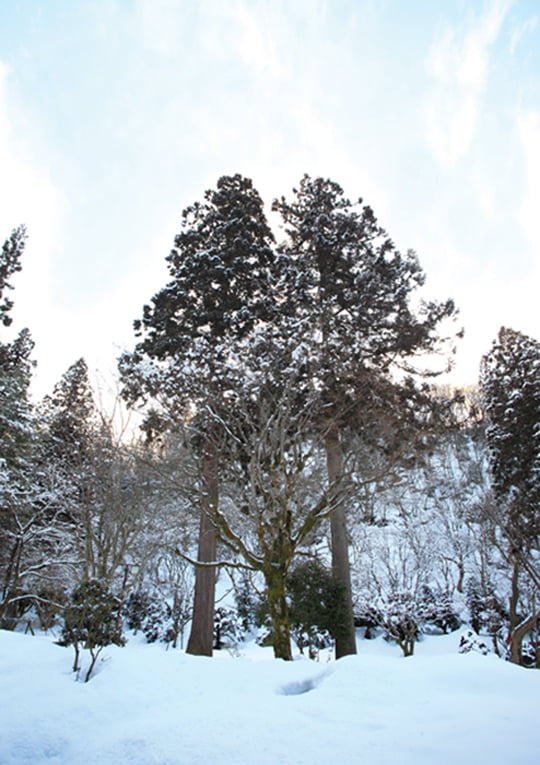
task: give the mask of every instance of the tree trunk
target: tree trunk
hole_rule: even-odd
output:
[[[510,651],[510,662],[520,665],[523,663],[522,650],[522,643],[525,636],[535,625],[540,618],[540,611],[532,614],[521,622],[521,624],[517,626],[511,634]]]
[[[519,617],[517,612],[519,597],[519,562],[514,558],[513,563],[511,586],[511,593],[509,605],[509,611],[510,631],[513,631],[519,623]]]
[[[356,646],[352,598],[352,594],[345,511],[343,505],[339,504],[331,516],[331,532],[332,572],[337,581],[341,582],[345,589],[346,605],[346,624],[342,634],[336,636],[335,649],[337,659],[347,655],[356,654]],[[343,477],[343,457],[341,447],[339,426],[335,423],[331,423],[325,437],[327,460],[328,479],[330,487],[336,485]]]
[[[212,656],[214,619],[216,571],[213,566],[196,567],[194,601],[191,630],[186,652],[195,655]],[[202,481],[203,485],[201,505],[201,512],[198,547],[198,561],[207,563],[216,560],[216,530],[211,518],[213,510],[217,509],[218,497],[217,455],[213,443],[208,439],[204,446],[202,473]]]
[[[287,660],[292,660],[292,656],[290,636],[290,629],[286,596],[285,573],[278,565],[274,566],[270,563],[264,570],[264,574],[268,592],[268,601],[272,625],[272,638],[274,654],[275,658]]]

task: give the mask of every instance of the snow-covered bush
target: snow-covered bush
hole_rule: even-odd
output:
[[[80,672],[80,655],[81,647],[89,650],[91,657],[90,665],[85,676],[85,683],[89,680],[98,657],[104,647],[111,644],[124,645],[125,641],[122,634],[119,601],[96,579],[83,582],[72,592],[70,600],[64,611],[64,625],[60,641],[60,645],[73,645],[75,653],[73,671]]]
[[[130,594],[124,607],[124,616],[126,620],[127,628],[131,630],[136,634],[143,629],[143,625],[151,600],[150,595],[147,590],[137,589]]]
[[[413,655],[414,651],[414,645],[420,634],[425,615],[424,603],[409,592],[397,592],[384,599],[380,599],[377,604],[380,617],[380,624],[384,630],[386,639],[394,641],[399,645],[405,657]]]
[[[178,627],[173,610],[168,602],[155,593],[147,590],[138,589],[129,595],[124,611],[127,627],[136,633],[142,631],[148,643],[161,642],[174,645],[178,636]]]
[[[499,655],[504,653],[499,644],[504,641],[509,629],[508,613],[501,600],[490,583],[481,584],[477,577],[471,576],[466,583],[466,600],[470,616],[470,624],[476,634],[484,633],[490,636],[493,642],[495,652]]]
[[[214,649],[219,650],[225,647],[235,647],[243,639],[245,632],[242,619],[235,609],[220,606],[215,610],[214,617],[214,640],[213,645]]]
[[[447,594],[434,591],[426,585],[416,591],[406,590],[395,590],[380,595],[361,607],[357,623],[361,622],[369,627],[377,625],[383,630],[385,638],[398,643],[405,657],[413,655],[415,642],[424,634],[453,631],[459,627],[461,622],[451,599]]]
[[[484,655],[488,655],[491,651],[487,644],[472,630],[468,630],[466,634],[461,637],[458,650],[459,653],[468,653],[472,651],[478,652]]]
[[[422,628],[423,633],[434,632],[450,633],[458,629],[462,623],[451,595],[447,592],[431,588],[425,584],[421,589],[421,598],[422,596],[424,614]]]
[[[259,598],[253,584],[252,580],[247,574],[243,574],[239,582],[233,581],[236,610],[238,616],[241,620],[243,629],[246,633],[257,625],[257,610],[259,602]]]

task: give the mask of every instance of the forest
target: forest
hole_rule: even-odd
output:
[[[61,644],[74,647],[74,672],[80,671],[80,652],[89,650],[92,662],[80,679],[89,680],[103,646],[124,643],[129,632],[203,657],[240,644],[248,635],[273,648],[275,658],[290,660],[297,650],[312,658],[331,645],[337,659],[356,653],[359,642],[382,635],[409,657],[424,635],[442,635],[466,627],[459,650],[486,652],[527,668],[540,668],[540,341],[504,326],[481,360],[478,384],[461,390],[437,384],[437,376],[450,368],[462,331],[452,298],[437,301],[426,294],[425,275],[415,251],[400,251],[367,204],[347,199],[337,182],[305,175],[289,196],[274,200],[268,218],[261,197],[248,177],[225,176],[184,212],[167,263],[170,281],[146,303],[134,324],[134,342],[118,359],[118,402],[103,407],[84,358],[76,359],[48,395],[37,403],[31,396],[33,342],[30,329],[12,327],[13,286],[24,263],[25,226],[16,227],[3,244],[0,262],[0,629],[36,633],[57,628]],[[132,411],[139,425],[129,430],[122,428],[121,412]]]

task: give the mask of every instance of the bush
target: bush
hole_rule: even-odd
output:
[[[148,592],[144,590],[138,589],[130,594],[126,602],[124,609],[124,614],[126,621],[127,628],[131,630],[136,634],[143,629],[143,625],[151,602],[151,598]]]
[[[470,622],[475,634],[487,633],[492,639],[495,652],[498,656],[504,653],[503,647],[505,634],[509,626],[508,614],[502,602],[497,596],[493,587],[489,584],[481,585],[477,578],[471,577],[466,584],[466,600],[470,615]]]
[[[234,647],[242,640],[244,633],[244,622],[236,610],[220,606],[215,610],[214,619],[214,649],[219,650],[225,647]]]
[[[80,584],[71,594],[70,603],[64,608],[64,625],[60,641],[61,645],[73,645],[75,653],[73,671],[80,672],[80,654],[81,646],[89,650],[91,657],[91,663],[85,677],[85,683],[89,680],[100,652],[106,646],[111,644],[124,645],[125,641],[122,635],[120,616],[120,602],[97,580],[89,580]]]
[[[136,633],[142,631],[148,643],[160,641],[175,648],[184,614],[175,611],[166,600],[146,590],[137,590],[129,596],[124,611],[127,627]]]
[[[414,655],[414,645],[420,635],[422,623],[425,615],[423,603],[414,597],[411,593],[403,591],[395,593],[385,601],[380,610],[381,616],[381,625],[385,632],[385,638],[396,642],[402,650],[405,657]]]
[[[255,591],[250,578],[246,573],[241,578],[238,584],[235,583],[234,592],[236,607],[236,611],[242,623],[244,633],[248,632],[259,624],[257,611],[259,607],[259,598]]]
[[[472,651],[478,652],[484,655],[490,654],[490,650],[486,643],[480,639],[478,635],[473,630],[468,630],[466,634],[461,637],[458,649],[458,653],[468,653]]]
[[[446,634],[457,630],[461,625],[461,620],[454,606],[453,600],[449,594],[443,591],[434,591],[426,585],[421,588],[421,600],[423,604],[424,616],[424,623],[422,626],[423,631],[428,633],[430,626],[436,630]]]
[[[310,560],[295,566],[288,579],[287,586],[289,597],[289,612],[291,632],[301,652],[307,647],[310,658],[314,658],[320,649],[329,646],[335,638],[346,630],[346,618],[345,589],[322,564],[315,560]]]

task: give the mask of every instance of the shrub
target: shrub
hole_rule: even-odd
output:
[[[307,647],[310,658],[314,658],[319,650],[330,645],[332,641],[346,630],[346,618],[345,589],[322,564],[315,560],[309,560],[296,566],[289,576],[287,586],[290,601],[289,606],[289,614],[292,634],[301,652]]]
[[[214,619],[214,649],[219,650],[225,647],[235,647],[242,639],[244,634],[243,621],[236,610],[220,606],[215,610]]]
[[[124,645],[120,619],[120,602],[97,580],[93,579],[83,582],[72,592],[69,604],[64,608],[64,625],[60,641],[61,645],[73,645],[75,653],[73,671],[80,672],[80,654],[81,646],[89,650],[91,657],[90,665],[85,677],[85,683],[89,680],[98,657],[104,647],[111,644]]]
[[[124,611],[127,627],[136,633],[142,631],[148,643],[159,641],[176,647],[179,633],[186,620],[186,614],[181,599],[171,607],[168,602],[161,597],[146,590],[139,589],[131,594],[128,599]]]

